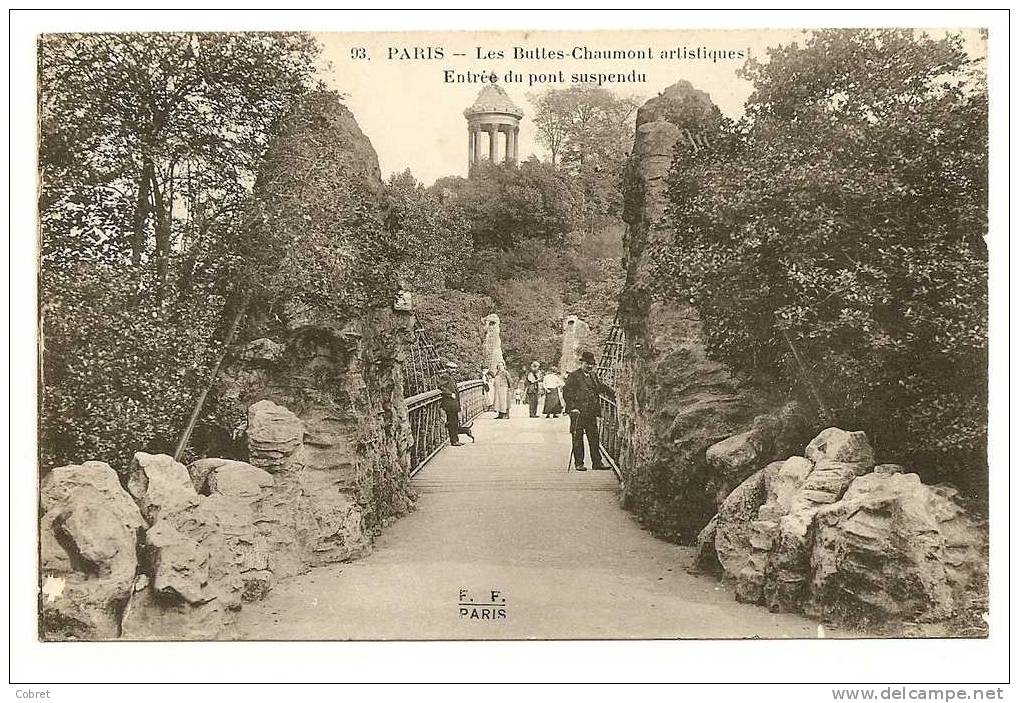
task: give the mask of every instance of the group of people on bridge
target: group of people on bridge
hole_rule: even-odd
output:
[[[580,366],[563,380],[554,366],[542,375],[540,362],[534,361],[526,374],[525,393],[531,418],[539,418],[539,402],[546,419],[558,418],[564,411],[569,416],[572,441],[572,460],[577,471],[586,471],[584,439],[586,435],[593,470],[609,469],[603,462],[601,453],[598,421],[601,415],[601,395],[614,392],[595,375],[596,359],[589,350],[580,354]],[[446,416],[446,424],[451,446],[461,446],[460,436],[465,435],[474,441],[473,423],[460,424],[461,405],[460,392],[454,377],[459,367],[454,361],[448,361],[438,378],[437,387],[441,394],[441,406]],[[496,412],[496,419],[509,419],[511,379],[503,364],[499,363],[492,374],[486,368],[482,373],[487,400],[487,410]]]

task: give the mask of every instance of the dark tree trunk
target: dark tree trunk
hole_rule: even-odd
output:
[[[143,156],[143,162],[138,185],[138,193],[134,217],[131,244],[131,254],[132,264],[136,267],[140,266],[142,254],[145,248],[145,225],[150,208],[150,185],[153,179],[153,164],[147,156]]]
[[[151,174],[151,183],[154,203],[155,219],[155,258],[157,279],[159,290],[163,291],[167,282],[171,231],[170,213],[167,212],[163,196],[153,170]]]

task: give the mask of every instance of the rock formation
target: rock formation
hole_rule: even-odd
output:
[[[961,507],[956,490],[945,486],[924,486],[916,474],[904,473],[902,467],[888,464],[874,466],[874,453],[864,433],[828,428],[808,443],[804,455],[773,463],[744,480],[724,501],[712,523],[714,535],[704,534],[697,561],[704,569],[712,564],[711,544],[725,578],[734,580],[738,600],[763,604],[775,611],[798,611],[856,625],[938,621],[956,615],[968,602],[986,592],[987,539],[985,525]]]
[[[662,296],[647,253],[672,235],[663,219],[665,208],[665,179],[674,160],[690,148],[684,135],[714,130],[722,116],[707,94],[681,81],[645,103],[637,113],[635,143],[624,174],[624,263],[626,278],[620,299],[619,318],[634,360],[631,376],[618,379],[617,394],[622,438],[621,462],[624,473],[625,503],[652,530],[663,537],[691,542],[716,510],[719,488],[703,454],[709,446],[736,433],[755,413],[724,367],[705,358],[699,321],[693,308]]]
[[[43,478],[40,488],[40,592],[40,636],[45,639],[110,639],[119,636],[120,614],[133,589],[138,565],[137,556],[138,533],[146,525],[139,508],[121,485],[114,470],[103,462],[87,462],[83,464],[55,468]]]
[[[221,372],[219,403],[245,419],[226,433],[238,439],[228,457],[199,459],[186,467],[167,456],[139,452],[121,479],[103,463],[53,469],[43,481],[42,636],[47,639],[209,639],[225,637],[233,617],[244,602],[261,598],[279,581],[319,564],[356,558],[369,550],[372,538],[389,521],[411,509],[414,497],[409,482],[411,434],[404,397],[404,370],[415,324],[413,313],[386,305],[360,307],[340,319],[334,306],[291,297],[280,301],[273,316],[255,310],[246,321],[236,352]],[[313,152],[317,137],[328,133],[329,160],[314,165],[330,172],[315,195],[332,207],[347,206],[384,215],[385,195],[374,150],[346,108],[333,95],[315,94],[307,98],[322,105],[287,128],[299,133],[298,146]],[[273,163],[287,165],[288,144],[275,143]],[[308,205],[293,192],[295,207]]]
[[[592,337],[589,325],[575,315],[569,315],[563,322],[563,337],[562,341],[559,367],[561,372],[571,372],[579,368],[579,356],[582,351],[587,350],[594,352],[598,351],[595,347],[595,341]]]

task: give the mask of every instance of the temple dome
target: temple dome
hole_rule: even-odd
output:
[[[514,104],[505,91],[499,85],[491,84],[485,86],[479,93],[474,103],[464,111],[464,117],[470,117],[475,115],[496,113],[509,115],[519,118],[523,117],[524,112]]]

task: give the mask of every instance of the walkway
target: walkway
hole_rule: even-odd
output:
[[[435,639],[816,637],[817,624],[799,616],[773,614],[762,608],[740,604],[715,579],[687,574],[694,550],[664,542],[646,533],[618,503],[618,485],[612,471],[565,472],[570,445],[566,418],[496,420],[487,414],[475,424],[477,443],[443,449],[413,480],[421,495],[415,512],[387,528],[368,557],[354,562],[319,568],[278,585],[264,601],[244,606],[237,626],[239,639]],[[460,602],[489,602],[494,589],[506,617],[492,617],[498,608],[472,608]]]

